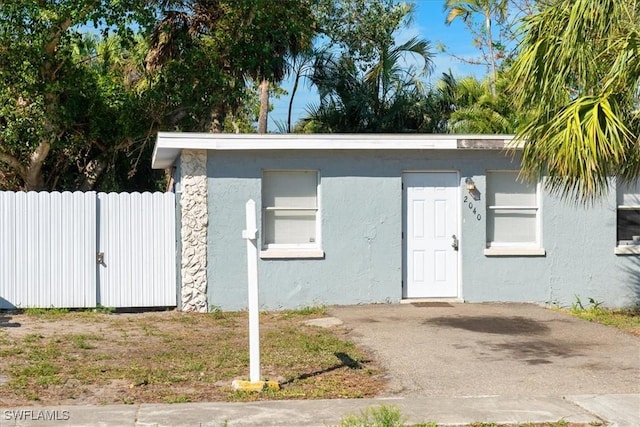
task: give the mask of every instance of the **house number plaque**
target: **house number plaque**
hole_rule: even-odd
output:
[[[476,217],[477,221],[480,221],[482,218],[481,214],[477,211],[473,204],[473,201],[469,199],[469,196],[465,195],[464,198],[463,203],[466,204],[469,209]]]

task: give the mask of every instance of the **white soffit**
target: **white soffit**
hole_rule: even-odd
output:
[[[513,140],[513,135],[460,135],[438,134],[262,134],[231,134],[159,132],[153,153],[152,168],[163,169],[171,167],[183,149],[228,151],[241,150],[418,150],[443,149],[497,149],[504,148]]]

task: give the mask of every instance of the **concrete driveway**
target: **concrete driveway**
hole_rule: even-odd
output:
[[[580,320],[567,315],[530,304],[473,304],[415,303],[402,304],[330,307],[329,314],[342,320],[354,341],[372,351],[378,361],[388,369],[388,385],[383,396],[424,397],[503,396],[512,397],[562,395],[640,393],[640,338],[611,328]]]

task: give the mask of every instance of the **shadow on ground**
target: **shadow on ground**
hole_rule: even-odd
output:
[[[492,316],[461,316],[459,317],[438,317],[424,320],[422,324],[462,329],[474,332],[507,335],[540,335],[547,334],[551,329],[543,323],[528,318],[517,316],[508,317]]]
[[[0,315],[0,328],[5,327],[20,327],[21,325],[20,323],[16,322],[10,322],[11,318],[10,316]]]
[[[559,358],[563,359],[585,355],[577,351],[573,346],[564,344],[541,340],[534,340],[532,341],[526,341],[499,343],[494,343],[488,345],[491,350],[498,352],[506,352],[512,358],[516,360],[520,360],[532,365],[537,365],[553,363],[551,359]]]
[[[363,365],[372,361],[368,360],[358,360],[354,359],[346,353],[341,352],[337,352],[333,354],[340,360],[340,363],[327,368],[309,373],[306,373],[281,383],[282,386],[292,383],[299,380],[303,380],[308,378],[317,376],[326,373],[339,369],[346,367],[350,369],[361,369],[365,366]]]

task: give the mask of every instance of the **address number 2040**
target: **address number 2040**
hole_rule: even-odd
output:
[[[476,218],[479,222],[482,218],[481,213],[477,212],[477,210],[475,206],[474,208],[473,201],[469,199],[469,196],[464,196],[464,198],[463,202],[476,217]]]

